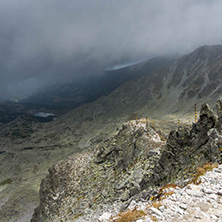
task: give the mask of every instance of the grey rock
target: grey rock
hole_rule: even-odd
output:
[[[212,204],[212,207],[216,209],[218,208],[218,204],[216,202]]]
[[[149,151],[147,154],[147,156],[148,158],[158,154],[158,152],[156,151]]]
[[[99,221],[103,222],[108,221],[111,216],[112,216],[111,213],[107,212],[105,212],[99,217]]]
[[[165,209],[165,207],[164,206],[160,206],[158,209],[163,213]]]
[[[159,216],[162,216],[162,212],[159,210],[153,207],[148,208],[153,212],[151,213],[153,213]]]
[[[222,189],[218,191],[217,194],[217,195],[222,196]]]
[[[74,166],[72,162],[64,162],[56,165],[50,170],[50,174],[43,180],[40,191],[40,205],[37,209],[34,218],[43,219],[57,214],[57,210],[66,198],[72,197],[76,196],[75,204],[73,211],[75,215],[81,214],[86,207],[96,207],[105,203],[110,203],[116,200],[120,200],[124,203],[129,202],[129,199],[139,200],[149,198],[152,191],[156,190],[160,187],[170,183],[185,185],[196,169],[198,167],[209,161],[218,161],[218,142],[222,139],[220,135],[220,131],[217,127],[218,120],[217,116],[207,104],[201,106],[200,119],[191,128],[183,127],[179,127],[177,131],[171,131],[165,146],[161,148],[160,154],[158,157],[156,150],[146,149],[151,144],[143,127],[138,126],[134,128],[130,126],[126,125],[113,137],[102,142],[96,147],[97,150],[92,157],[97,158],[90,162],[88,168],[81,172],[87,172],[75,175],[73,170]],[[216,201],[211,195],[217,195],[208,190],[199,191],[200,190],[186,190],[188,200],[194,197],[203,197],[206,193],[210,201]],[[151,207],[151,211],[159,217],[162,217],[162,211]],[[177,208],[177,212],[182,215],[186,209],[186,205],[182,205]],[[183,195],[180,191],[170,200],[176,200]],[[207,179],[207,183],[217,184],[219,181]],[[150,129],[149,134],[156,134],[154,130]],[[77,175],[78,181],[73,185]],[[142,192],[149,189],[148,194]],[[59,198],[54,199],[55,196]]]
[[[139,194],[140,189],[136,186],[132,187],[131,187],[129,191],[130,191],[130,196],[133,196],[137,194],[138,192]]]
[[[218,198],[219,197],[215,194],[210,194],[209,197],[210,198],[213,200],[217,200]]]
[[[215,168],[212,170],[217,173],[222,173],[221,169]]]
[[[128,190],[124,190],[126,191],[122,194],[121,199],[123,201],[125,201],[129,199],[130,197],[130,191]]]
[[[210,215],[210,216],[213,220],[217,220],[218,218],[218,217],[214,215]]]
[[[217,100],[216,105],[217,114],[219,119],[222,118],[222,98],[221,97]]]
[[[188,195],[198,197],[203,197],[204,195],[204,193],[200,191],[196,190],[188,190],[186,191]]]
[[[187,205],[186,204],[182,204],[178,206],[180,207],[180,208],[184,210],[187,210]]]
[[[185,214],[184,213],[183,209],[179,208],[178,207],[176,211],[181,215]]]
[[[213,194],[215,192],[212,190],[207,188],[203,188],[202,191],[207,194]]]
[[[201,219],[203,218],[199,215],[195,215],[194,218],[197,219]]]
[[[216,107],[218,118],[218,122],[217,127],[219,130],[220,132],[221,130],[222,116],[222,99],[220,98],[219,98],[216,103]]]
[[[213,162],[217,161],[219,155],[218,150],[218,140],[220,137],[218,130],[215,127],[218,120],[216,115],[213,111],[208,104],[202,104],[200,112],[200,117],[197,123],[193,125],[191,129],[184,127],[179,127],[177,131],[171,131],[168,137],[167,143],[165,148],[161,154],[158,164],[155,165],[154,170],[153,178],[149,182],[162,185],[173,182],[177,181],[181,185],[185,185],[185,179],[193,174],[190,172],[186,175],[185,171],[189,168],[193,167],[193,173],[195,172],[195,168],[204,164],[205,163],[210,161]]]

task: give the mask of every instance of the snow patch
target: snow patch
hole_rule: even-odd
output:
[[[111,67],[103,69],[106,71],[110,71],[122,69],[128,67],[139,64],[140,63],[147,61],[149,59],[144,59],[136,62],[126,63],[115,65]]]
[[[37,117],[41,117],[45,118],[51,116],[55,116],[55,114],[51,113],[37,112],[39,113],[35,113],[34,116]]]

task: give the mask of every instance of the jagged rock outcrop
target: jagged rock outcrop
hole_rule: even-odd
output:
[[[166,142],[161,140],[158,134],[151,128],[147,130],[145,125],[133,125],[125,124],[117,135],[112,138],[106,140],[96,146],[93,153],[85,153],[74,157],[70,157],[69,160],[58,163],[49,169],[49,174],[42,182],[40,190],[40,205],[35,211],[32,222],[39,221],[56,221],[56,218],[66,218],[71,221],[83,214],[86,209],[94,209],[99,206],[106,203],[111,203],[114,201],[125,201],[141,191],[140,183],[144,175],[148,173],[148,168],[152,169],[154,166],[153,162],[158,158],[159,148]],[[147,155],[154,148],[156,151]]]
[[[209,106],[208,104],[203,104],[201,108],[200,115],[198,122],[193,124],[190,130],[185,127],[181,127],[176,131],[172,131],[170,132],[166,146],[162,153],[160,158],[154,169],[153,176],[152,174],[151,182],[145,182],[146,186],[150,186],[150,183],[161,186],[167,183],[176,183],[182,185],[187,182],[185,179],[189,178],[194,172],[197,167],[202,165],[207,162],[213,162],[220,161],[220,145],[222,141],[222,137],[219,132],[221,128],[221,121],[218,117]],[[217,113],[221,113],[221,100],[217,100]]]
[[[126,202],[129,200],[141,198],[145,199],[150,197],[157,188],[168,183],[176,183],[182,185],[187,183],[198,166],[210,161],[212,162],[221,161],[220,146],[222,141],[221,130],[221,114],[222,101],[218,99],[217,106],[218,117],[207,103],[202,105],[198,122],[193,124],[190,128],[180,126],[177,131],[170,131],[166,145],[160,138],[159,134],[152,128],[147,129],[145,124],[129,124],[124,125],[117,135],[98,144],[92,153],[85,153],[54,165],[49,171],[49,175],[42,181],[40,192],[40,205],[36,210],[31,222],[46,221],[59,221],[74,220],[87,212],[87,209],[95,209],[104,204],[111,203],[115,201]]]

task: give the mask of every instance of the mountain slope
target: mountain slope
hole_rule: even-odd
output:
[[[147,201],[152,197],[159,200],[162,195],[164,199],[163,188],[161,193],[161,187],[173,185],[182,186],[194,181],[193,175],[196,173],[197,168],[208,162],[221,162],[221,153],[220,144],[222,140],[221,133],[221,114],[222,100],[218,100],[217,105],[217,111],[219,118],[207,104],[202,104],[199,121],[189,128],[185,127],[180,127],[176,130],[171,131],[165,145],[165,141],[161,140],[160,135],[151,127],[141,121],[131,121],[122,126],[117,135],[106,139],[102,142],[96,145],[93,151],[71,157],[67,160],[54,165],[49,171],[48,176],[42,180],[40,191],[40,205],[35,211],[32,222],[49,221],[98,221],[94,220],[79,219],[82,216],[86,216],[104,205],[111,205],[128,206],[132,200],[142,201]],[[154,194],[159,187],[160,189],[159,193]]]
[[[175,119],[183,117],[185,113],[188,117],[193,110],[194,103],[200,104],[204,101],[208,101],[212,104],[216,99],[220,93],[220,87],[222,83],[220,80],[216,82],[212,77],[217,70],[219,76],[221,75],[220,71],[222,46],[204,46],[187,55],[176,61],[172,64],[148,75],[132,81],[125,83],[108,95],[100,98],[93,103],[79,107],[63,116],[56,123],[58,128],[62,124],[67,125],[71,128],[74,135],[82,135],[77,142],[75,146],[82,148],[87,147],[91,149],[97,144],[115,133],[114,127],[119,127],[120,124],[128,119],[129,112],[137,112],[142,117],[146,116],[158,118],[168,118],[173,114]],[[203,89],[210,86],[213,83],[209,81],[196,81],[203,76],[203,71],[206,76],[217,84],[216,87],[204,92]],[[65,134],[61,129],[60,136],[65,137]],[[194,90],[196,90],[192,97],[191,95]]]
[[[132,80],[138,79],[142,76],[150,75],[154,71],[162,67],[170,64],[174,59],[171,57],[156,57],[140,63],[116,70],[104,71],[103,75],[99,77],[93,77],[74,81],[70,83],[59,84],[44,90],[30,97],[21,100],[15,99],[11,101],[5,102],[0,103],[0,125],[4,124],[11,121],[24,114],[33,114],[39,112],[53,113],[57,115],[63,114],[77,107],[94,101],[100,97],[104,95],[105,96],[109,94],[118,87],[125,82]]]
[[[204,102],[214,103],[215,101],[222,92],[222,46],[218,45],[219,46],[204,46],[187,55],[186,55],[179,59],[169,66],[164,67],[150,75],[142,77],[136,80],[126,83],[111,93],[108,97],[98,100],[97,103],[104,104],[106,99],[107,103],[104,107],[110,110],[118,111],[119,113],[138,112],[144,115],[158,116],[167,115],[176,112],[184,114],[193,110],[193,106],[195,103],[200,104]]]
[[[37,104],[44,106],[53,106],[57,109],[61,109],[61,107],[68,109],[72,109],[83,104],[92,102],[98,98],[103,95],[107,95],[123,83],[127,81],[136,79],[150,74],[161,67],[168,65],[175,59],[171,57],[156,57],[140,63],[116,70],[104,71],[104,75],[97,77],[93,77],[77,80],[70,83],[67,83],[56,85],[53,87],[43,91],[23,100],[22,103],[26,103]]]
[[[204,46],[168,65],[152,72],[146,71],[146,63],[142,65],[140,71],[144,76],[125,82],[107,95],[102,96],[92,103],[78,107],[62,116],[56,120],[48,123],[27,123],[29,137],[21,138],[16,136],[27,132],[20,128],[25,124],[20,124],[21,119],[17,119],[11,123],[0,128],[0,155],[1,175],[0,188],[0,203],[2,207],[0,211],[0,217],[7,221],[17,221],[13,218],[20,217],[24,214],[27,204],[37,206],[38,198],[38,190],[41,178],[45,176],[49,167],[54,163],[86,148],[90,150],[100,142],[116,134],[122,123],[129,119],[129,113],[138,113],[138,117],[146,117],[158,119],[162,119],[161,121],[155,120],[155,126],[164,127],[168,132],[172,127],[176,127],[178,118],[190,117],[193,111],[193,106],[196,102],[199,109],[199,104],[206,101],[212,104],[221,93],[222,79],[221,64],[222,46]],[[131,73],[136,76],[138,70],[135,66]],[[193,118],[188,120],[192,122]]]

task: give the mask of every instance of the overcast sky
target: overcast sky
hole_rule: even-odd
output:
[[[69,81],[74,78],[92,75],[101,75],[104,69],[124,63],[131,63],[155,56],[174,53],[185,54],[202,45],[209,44],[222,44],[222,0],[217,0],[0,0],[0,98],[7,98],[14,95],[27,95],[57,82]]]

